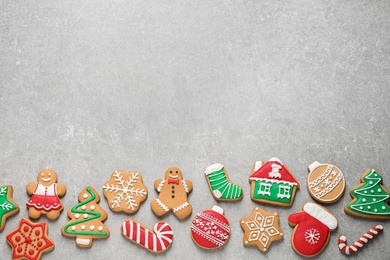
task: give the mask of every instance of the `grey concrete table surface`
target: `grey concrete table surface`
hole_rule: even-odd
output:
[[[306,189],[307,166],[313,161],[330,162],[341,168],[347,180],[347,192],[340,201],[327,207],[339,219],[339,228],[332,233],[328,246],[317,258],[347,259],[337,249],[337,236],[345,233],[350,244],[376,223],[383,223],[385,231],[352,258],[382,259],[390,254],[388,222],[354,218],[344,213],[343,208],[351,199],[348,193],[351,188],[359,183],[359,176],[372,165],[384,176],[384,187],[390,188],[389,82],[390,78],[390,1],[175,1],[116,0],[94,1],[19,1],[3,0],[0,7],[0,185],[11,184],[14,188],[14,199],[21,207],[20,213],[9,219],[0,237],[0,259],[11,259],[11,251],[4,236],[16,227],[20,219],[28,216],[25,204],[29,197],[25,190],[27,183],[35,181],[39,170],[49,166],[59,174],[59,182],[67,185],[68,191],[63,200],[65,209],[57,221],[39,220],[48,222],[49,234],[56,244],[55,250],[44,255],[44,259],[126,259],[162,258],[265,259],[301,259],[290,247],[291,228],[287,222],[288,215],[301,209],[304,203],[312,200]],[[112,233],[107,240],[95,240],[91,249],[83,250],[76,247],[73,239],[61,236],[60,229],[69,220],[65,212],[77,203],[77,194],[87,185],[93,185],[101,194],[101,187],[115,169],[136,170],[140,172],[149,191],[148,198],[135,215],[112,213],[103,196],[100,204],[110,215],[105,223]],[[279,212],[285,239],[274,243],[265,255],[256,248],[242,246],[243,233],[238,220],[250,214],[256,203],[250,200],[248,178],[254,161],[276,157],[281,159],[295,175],[301,185],[291,209],[262,205],[266,210]],[[163,218],[174,229],[174,243],[166,253],[156,256],[125,239],[118,230],[124,219],[131,217],[151,228],[158,219],[149,208],[150,202],[158,196],[152,185],[171,166],[182,168],[185,178],[193,180],[194,188],[189,197],[193,212],[190,218],[180,222],[171,214]],[[214,205],[222,206],[231,224],[232,234],[227,244],[219,250],[209,251],[198,248],[190,238],[190,222],[196,213]],[[221,203],[213,200],[203,173],[205,168],[216,161],[224,164],[232,181],[244,187],[244,198],[237,203]]]

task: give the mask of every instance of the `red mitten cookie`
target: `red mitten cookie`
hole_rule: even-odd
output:
[[[291,214],[288,219],[288,223],[292,226],[295,226],[292,236],[291,241],[293,249],[299,254],[304,256],[311,257],[318,254],[325,248],[329,241],[330,236],[330,232],[336,229],[338,225],[338,221],[334,215],[324,208],[314,203],[306,203],[303,207],[303,211]]]

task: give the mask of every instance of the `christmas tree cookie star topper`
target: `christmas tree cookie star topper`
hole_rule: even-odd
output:
[[[19,208],[15,201],[12,199],[13,191],[13,187],[10,185],[6,186],[0,186],[0,232],[4,229],[6,221],[8,217],[15,214],[19,212]]]
[[[211,191],[213,196],[216,200],[231,201],[239,200],[243,197],[243,192],[242,188],[238,185],[231,183],[224,167],[221,163],[215,163],[215,164],[208,166],[205,171],[206,180],[208,181],[209,187]]]
[[[373,168],[368,168],[363,174],[360,179],[361,183],[356,186],[352,188],[350,194],[353,199],[349,204],[344,207],[344,211],[349,214],[360,217],[367,218],[377,219],[381,219],[385,220],[390,219],[390,208],[388,203],[390,202],[390,194],[381,184],[383,180],[382,176]]]
[[[78,196],[79,204],[75,205],[73,208],[68,211],[68,216],[71,220],[66,224],[62,228],[62,235],[70,237],[76,237],[76,245],[80,247],[84,247],[86,248],[91,247],[94,239],[99,239],[108,237],[110,233],[107,227],[102,222],[107,219],[108,215],[98,204],[100,197],[94,188],[88,185]]]

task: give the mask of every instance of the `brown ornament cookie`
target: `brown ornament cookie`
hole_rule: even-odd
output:
[[[174,167],[167,170],[165,174],[165,178],[156,180],[154,184],[155,189],[159,192],[158,198],[151,202],[151,208],[155,215],[159,217],[164,215],[171,210],[179,219],[183,219],[189,216],[192,212],[192,207],[187,198],[187,194],[192,190],[193,186],[191,181],[183,179],[182,171],[179,169]]]
[[[319,202],[329,204],[333,203],[337,201],[341,198],[345,191],[345,180],[341,170],[337,167],[331,164],[326,163],[322,164],[316,161],[308,165],[308,170],[309,174],[307,178],[307,186],[309,193],[313,198]]]
[[[27,192],[31,197],[28,201],[26,205],[29,208],[28,213],[30,218],[34,219],[38,219],[42,214],[46,215],[49,219],[54,220],[58,218],[63,208],[63,206],[59,198],[66,194],[66,186],[63,184],[57,184],[57,173],[50,169],[43,169],[38,175],[38,182],[33,182],[28,184],[26,188]]]
[[[268,212],[261,208],[257,206],[253,210],[251,215],[247,217],[240,220],[240,225],[244,232],[243,245],[246,246],[256,245],[262,252],[266,252],[273,242],[282,239],[284,235],[279,225],[279,214],[275,212]]]
[[[122,170],[118,170],[113,172],[111,178],[103,186],[103,194],[106,198],[111,210],[115,212],[120,212],[122,211],[131,214],[137,212],[139,208],[141,203],[146,200],[148,192],[146,186],[143,184],[142,177],[139,173],[134,171],[128,172]]]

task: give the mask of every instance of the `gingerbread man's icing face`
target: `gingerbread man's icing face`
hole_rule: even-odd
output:
[[[183,179],[181,170],[177,168],[173,167],[174,168],[170,168],[166,171],[165,175],[165,179],[170,179],[177,180],[181,181]]]
[[[49,169],[44,169],[46,170],[42,170],[38,175],[38,182],[45,186],[49,186],[57,182],[57,174],[53,171]]]

